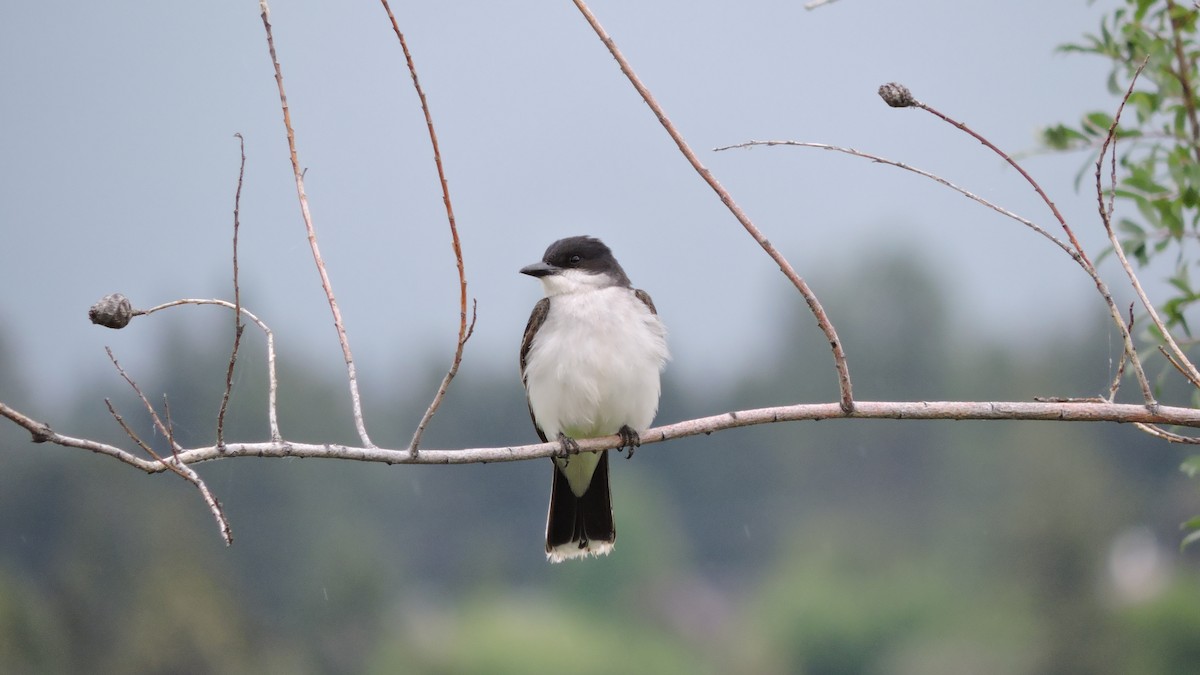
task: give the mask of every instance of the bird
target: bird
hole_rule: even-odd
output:
[[[531,418],[541,442],[557,441],[561,448],[553,458],[554,470],[546,528],[545,552],[550,563],[611,553],[616,535],[610,492],[608,451],[580,453],[576,439],[619,434],[630,456],[657,413],[661,390],[661,374],[670,358],[666,330],[648,293],[634,288],[620,264],[602,240],[589,236],[571,236],[551,243],[539,262],[520,268],[520,273],[539,279],[545,296],[535,304],[525,330],[520,352],[520,370]]]

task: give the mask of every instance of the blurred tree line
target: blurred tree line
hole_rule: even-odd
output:
[[[236,544],[226,550],[196,490],[171,475],[146,476],[101,456],[36,444],[10,423],[0,430],[0,673],[530,672],[1023,673],[1182,673],[1200,662],[1200,581],[1196,552],[1178,553],[1178,521],[1196,509],[1197,491],[1178,471],[1181,450],[1122,426],[1024,422],[901,422],[841,420],[748,428],[646,448],[613,466],[619,542],[611,558],[552,566],[543,561],[541,538],[551,465],[544,461],[460,467],[405,467],[312,460],[227,460],[196,466],[228,509]],[[946,312],[942,284],[917,255],[903,251],[867,257],[840,279],[822,279],[822,295],[852,355],[858,396],[865,399],[1027,399],[1036,395],[1094,395],[1106,389],[1120,341],[1107,341],[1099,305],[1094,338],[1047,338],[1015,347],[989,342]],[[779,298],[778,352],[759,354],[757,368],[729,386],[683,388],[676,376],[689,365],[675,362],[668,372],[660,422],[755,406],[832,399],[834,388],[827,350],[798,297]],[[533,437],[515,364],[470,356],[426,439],[428,448],[528,443]],[[210,443],[229,350],[224,322],[213,321],[209,332],[176,331],[164,337],[156,366],[135,374],[148,395],[168,394],[179,440],[186,446]],[[280,425],[288,438],[355,443],[343,378],[284,351],[280,357]],[[437,357],[420,373],[364,372],[366,412],[376,443],[401,446],[441,375]],[[129,445],[103,406],[107,395],[146,438],[154,437],[141,406],[116,378],[80,383],[70,417],[49,422],[63,432]],[[265,440],[265,366],[260,347],[247,331],[226,437]],[[0,397],[21,409],[33,386],[0,334]]]

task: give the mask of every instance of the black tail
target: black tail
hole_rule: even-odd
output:
[[[573,493],[567,479],[555,464],[554,476],[546,530],[546,554],[552,562],[590,555],[608,554],[612,548],[616,535],[611,503],[609,479],[608,451],[603,451],[588,488],[582,496],[578,497]]]

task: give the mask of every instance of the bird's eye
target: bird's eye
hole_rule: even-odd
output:
[[[581,260],[581,256],[577,255],[573,255],[569,258],[569,262],[572,264],[578,264]]]

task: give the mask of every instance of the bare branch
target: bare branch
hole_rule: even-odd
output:
[[[1028,182],[1047,206],[1067,235],[1074,250],[1072,257],[1090,277],[1109,309],[1110,317],[1122,335],[1124,347],[1139,383],[1145,403],[1150,408],[1157,406],[1150,383],[1146,376],[1131,335],[1106,284],[1101,278],[1061,213],[1036,180],[1011,156],[965,124],[950,117],[915,98],[907,87],[896,83],[888,83],[879,87],[879,94],[889,106],[901,108],[914,107],[930,113],[966,133],[1000,156]]]
[[[278,385],[276,373],[276,363],[274,339],[273,331],[258,317],[242,306],[239,312],[260,328],[266,337],[268,380],[268,416],[271,438],[274,442],[282,440],[278,425],[277,402],[277,393]],[[147,310],[136,310],[136,315],[148,315],[168,308],[185,305],[215,305],[237,310],[237,306],[233,303],[218,299],[189,299],[176,300],[153,307]]]
[[[477,317],[476,308],[477,303],[473,302],[471,320],[467,332],[460,337],[459,344],[456,350],[455,357],[449,370],[442,380],[431,404],[422,417],[419,423],[409,446],[409,451],[415,455],[418,451],[418,445],[425,430],[444,397],[451,381],[455,377],[461,362],[462,352],[466,342],[472,336],[475,326]]]
[[[1183,444],[1200,445],[1200,438],[1190,437],[1166,431],[1156,426],[1142,423],[1135,423],[1135,427],[1148,434],[1172,443]]]
[[[1128,362],[1128,351],[1122,350],[1118,363],[1117,370],[1109,388],[1109,393],[1106,399],[1110,402],[1114,401],[1123,378],[1126,365]],[[1128,322],[1125,330],[1132,335],[1134,324],[1134,306],[1131,302],[1128,311]]]
[[[904,163],[854,149],[819,143],[782,140],[763,141],[751,140],[742,143],[714,148],[714,151],[721,151],[759,146],[788,146],[812,148],[838,152],[870,160],[875,163],[885,164],[909,171],[930,179],[958,192],[966,197],[1022,224],[1048,239],[1068,254],[1074,257],[1073,248],[1037,224],[967,190],[936,174]]]
[[[804,5],[804,9],[809,11],[820,8],[820,7],[831,4],[837,0],[811,0]]]
[[[294,130],[291,123],[290,112],[286,97],[280,63],[277,56],[269,19],[270,11],[266,0],[260,0],[260,8],[278,89],[300,207],[313,257],[329,304],[347,368],[354,421],[360,439],[365,447],[373,447],[365,427],[354,362],[343,321],[322,256],[321,256],[304,186],[304,174],[299,162],[296,146]]]
[[[1170,362],[1195,386],[1200,386],[1200,373],[1177,343],[1142,286],[1128,259],[1112,224],[1113,203],[1112,198],[1116,188],[1117,130],[1124,107],[1132,93],[1138,78],[1148,63],[1148,56],[1136,70],[1118,107],[1106,136],[1096,163],[1096,191],[1101,219],[1110,243],[1136,294],[1151,320],[1162,336],[1171,355]],[[1111,171],[1112,191],[1106,204],[1102,178],[1102,174],[1105,158],[1111,146]]]
[[[237,132],[240,150],[240,163],[233,214],[233,244],[232,260],[233,272],[235,332],[231,355],[226,374],[225,387],[217,419],[216,434],[216,443],[218,447],[224,445],[224,422],[228,403],[231,395],[233,375],[241,339],[244,329],[241,319],[241,310],[238,261],[238,237],[240,225],[240,199],[242,190],[246,157],[244,146],[244,138]]]
[[[1136,423],[1200,429],[1200,409],[1161,405],[1151,409],[1144,405],[1110,403],[1098,398],[1045,400],[1022,402],[871,402],[855,401],[855,409],[847,414],[839,403],[800,404],[729,412],[655,427],[641,434],[642,446],[680,438],[749,426],[809,420],[859,419],[982,420]],[[180,450],[177,458],[163,458],[166,465],[180,465],[238,457],[303,457],[401,464],[442,465],[526,460],[551,456],[562,450],[557,442],[515,446],[444,450],[426,449],[414,456],[407,448],[395,449],[271,441],[258,443],[228,443],[223,449],[212,446]],[[142,460],[114,447],[53,433],[48,425],[33,420],[0,402],[0,413],[31,432],[36,442],[48,442],[109,455],[151,474],[169,469],[158,462]],[[617,448],[623,443],[619,435],[577,440],[581,452]]]
[[[771,243],[736,203],[730,194],[701,162],[666,115],[663,109],[637,75],[616,45],[583,0],[572,0],[608,50],[618,63],[621,70],[656,116],[684,156],[700,176],[714,191],[737,220],[775,262],[804,298],[831,347],[839,379],[840,404],[847,413],[855,408],[848,366],[843,347],[834,327],[816,296],[787,260]]]
[[[48,424],[34,420],[0,401],[0,415],[12,421],[29,432],[34,443],[50,443],[61,446],[85,450],[114,458],[126,464],[150,473],[158,471],[155,463],[135,456],[121,448],[96,441],[68,436],[53,431]]]
[[[473,303],[470,327],[467,323],[467,284],[461,246],[438,141],[426,96],[422,87],[407,43],[387,0],[381,0],[402,49],[408,69],[424,115],[433,151],[434,160],[442,191],[452,242],[452,248],[456,259],[460,290],[460,322],[457,344],[451,366],[438,389],[429,407],[418,424],[410,443],[410,451],[416,455],[423,432],[439,407],[461,363],[464,348],[473,331],[477,315]]]
[[[195,470],[185,464],[179,462],[178,452],[174,456],[175,461],[169,468],[199,489],[217,524],[223,540],[227,546],[232,545],[232,534],[230,525],[219,502]],[[170,446],[174,453],[177,446],[174,437],[170,414],[169,402],[165,393],[163,397],[165,418]],[[224,446],[219,444],[215,447],[219,449]]]
[[[120,375],[131,387],[141,400],[149,413],[155,426],[163,436],[172,440],[173,436],[156,411],[135,381],[131,378],[121,366],[115,357],[111,349],[106,346],[105,350],[112,363]],[[173,453],[178,450],[172,441],[171,448]]]
[[[157,461],[162,462],[162,458],[155,452],[151,446],[143,441],[128,425],[123,418],[117,411],[110,399],[106,398],[104,400],[107,408],[114,419],[126,434],[146,453]]]

